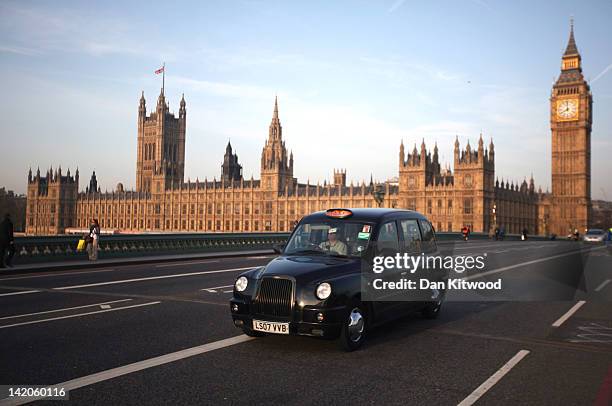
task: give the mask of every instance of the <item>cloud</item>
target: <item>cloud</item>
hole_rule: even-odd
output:
[[[30,56],[56,52],[85,53],[96,57],[112,54],[151,55],[172,54],[163,50],[164,46],[157,43],[155,49],[149,48],[139,40],[137,24],[117,17],[107,18],[92,14],[85,11],[56,7],[52,9],[36,8],[23,3],[8,3],[0,6],[0,34],[3,38],[4,43],[0,48],[0,52],[12,52]]]
[[[591,81],[591,84],[595,82],[605,75],[606,73],[612,69],[612,64],[610,64]]]
[[[275,94],[274,90],[260,86],[240,84],[236,84],[221,82],[216,82],[189,78],[178,76],[168,76],[168,79],[175,83],[191,90],[191,91],[204,92],[226,97],[258,99],[264,99],[268,100]]]
[[[416,81],[420,81],[425,78],[441,82],[464,82],[463,75],[456,72],[451,72],[445,69],[429,64],[420,62],[418,63],[399,57],[391,56],[387,58],[383,58],[363,56],[359,58],[360,64],[364,65],[366,69],[373,73],[384,76],[393,81],[398,85],[409,85]]]
[[[406,1],[407,0],[396,0],[391,6],[388,10],[388,13],[392,13],[401,7]]]
[[[18,54],[18,55],[29,56],[34,56],[41,55],[41,52],[35,49],[28,48],[16,46],[4,46],[0,45],[0,52]]]

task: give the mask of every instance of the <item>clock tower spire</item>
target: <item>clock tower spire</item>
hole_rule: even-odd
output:
[[[577,47],[574,35],[574,25],[572,19],[568,44],[562,57],[561,72],[553,87],[551,96],[552,170],[552,216],[551,232],[560,235],[567,235],[569,230],[577,229],[582,233],[589,226],[591,205],[591,139],[592,117],[592,96],[589,85],[582,74],[581,57]]]

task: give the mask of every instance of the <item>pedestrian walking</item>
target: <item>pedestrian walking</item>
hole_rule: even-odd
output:
[[[88,252],[89,256],[89,260],[94,261],[98,259],[98,248],[100,233],[100,228],[99,223],[97,219],[92,219],[92,222],[90,226],[89,241],[87,247]]]
[[[0,224],[0,268],[11,267],[12,265],[12,259],[15,253],[14,236],[14,231],[13,224],[10,218],[10,214],[6,213],[4,218]]]

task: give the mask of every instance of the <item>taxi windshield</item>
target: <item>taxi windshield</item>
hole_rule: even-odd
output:
[[[329,219],[321,221],[300,224],[287,244],[284,253],[286,255],[312,254],[348,257],[360,257],[366,250],[368,246],[373,226],[368,224]]]

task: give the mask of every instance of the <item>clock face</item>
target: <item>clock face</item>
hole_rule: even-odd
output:
[[[557,116],[562,119],[568,120],[569,119],[577,118],[578,112],[578,101],[574,99],[566,99],[564,100],[559,100],[557,103]]]

